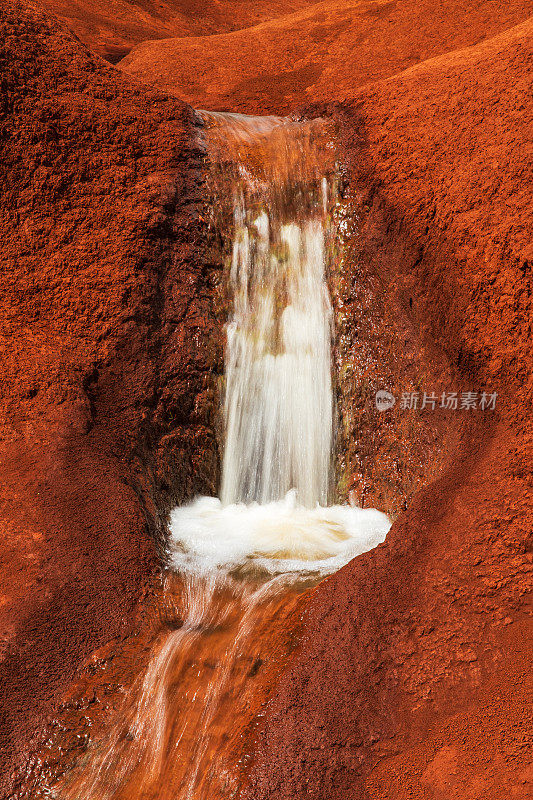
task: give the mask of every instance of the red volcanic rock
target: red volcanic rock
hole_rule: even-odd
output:
[[[533,381],[531,356],[533,185],[531,144],[533,131],[533,21],[528,21],[478,46],[434,59],[361,91],[352,102],[337,110],[346,157],[352,218],[359,219],[352,252],[364,280],[377,275],[390,300],[383,307],[383,326],[395,311],[406,332],[406,349],[414,341],[431,344],[448,364],[450,380],[464,391],[498,391],[496,412],[456,411],[458,443],[443,462],[439,478],[417,493],[406,512],[397,518],[384,545],[358,558],[315,590],[308,610],[302,648],[264,712],[247,796],[254,799],[309,798],[395,800],[529,798],[531,790],[531,598],[533,563],[531,458]],[[348,311],[356,327],[361,307],[345,288]],[[391,427],[402,426],[402,410],[388,412]],[[421,361],[421,376],[434,368]],[[363,355],[353,342],[352,358]]]
[[[262,0],[261,4],[251,3],[247,0],[226,0],[222,3],[218,0],[169,0],[155,3],[150,0],[131,2],[126,0],[81,0],[42,0],[43,6],[64,20],[77,35],[96,52],[114,63],[128,53],[132,46],[146,39],[156,39],[174,37],[211,35],[255,25],[267,19],[283,15],[310,4],[314,0]]]
[[[344,438],[343,489],[363,502],[400,512],[384,546],[357,559],[314,591],[306,619],[304,643],[265,712],[250,777],[249,798],[470,798],[527,797],[530,687],[527,683],[529,620],[525,597],[531,588],[531,242],[532,22],[480,43],[532,14],[532,3],[428,3],[324,3],[242,32],[143,44],[121,66],[201,107],[280,112],[313,100],[339,123],[352,231],[347,235],[347,269],[332,276],[339,333],[336,351]],[[203,161],[190,108],[109,68],[41,10],[28,3],[7,0],[0,11],[0,166],[2,181],[1,545],[0,788],[9,797],[13,768],[23,764],[29,741],[87,654],[127,627],[149,574],[158,568],[165,510],[175,501],[214,488],[216,477],[212,374],[220,369],[219,334],[212,303],[219,258],[205,226]],[[94,3],[54,7],[92,47],[112,58],[145,36],[174,36],[174,25],[188,24],[187,33],[226,30],[240,23],[236,0],[227,19],[206,4],[199,19],[193,7],[123,5],[124,21]],[[374,389],[430,390],[437,388],[499,392],[496,413],[371,411]],[[279,13],[281,6],[248,8],[245,24]],[[478,45],[425,61],[457,46]]]
[[[249,113],[285,113],[306,102],[326,99],[336,101],[352,97],[357,87],[397,73],[417,63],[459,47],[472,45],[526,19],[533,11],[533,2],[521,0],[497,4],[490,0],[474,3],[463,0],[436,3],[432,0],[405,0],[400,3],[387,0],[326,0],[248,29],[209,37],[178,38],[141,43],[120,63],[120,67],[147,83],[154,84],[201,108]]]
[[[4,2],[0,11],[0,136],[2,316],[1,335],[0,497],[1,647],[0,678],[0,788],[7,793],[12,771],[23,762],[29,740],[82,660],[100,643],[118,634],[129,622],[142,586],[158,564],[162,540],[162,517],[171,503],[200,491],[212,490],[216,474],[216,454],[212,424],[211,372],[217,369],[219,327],[214,325],[211,282],[216,270],[205,226],[202,162],[192,110],[179,101],[141,88],[93,55],[54,20],[29,3]]]

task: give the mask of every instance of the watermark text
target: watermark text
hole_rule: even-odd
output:
[[[401,410],[435,410],[439,409],[457,411],[469,411],[478,410],[486,411],[495,410],[497,401],[497,392],[483,392],[472,391],[459,392],[455,391],[429,392],[401,392],[398,397],[387,390],[376,391],[375,400],[375,405],[378,411],[382,412],[391,409],[397,404]]]

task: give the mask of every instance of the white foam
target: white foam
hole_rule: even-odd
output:
[[[283,500],[262,505],[258,503],[223,505],[217,497],[198,497],[191,504],[173,509],[171,516],[171,564],[178,570],[203,574],[213,571],[228,571],[243,568],[274,574],[316,575],[323,576],[335,571],[356,556],[376,546],[383,541],[390,527],[390,522],[386,515],[374,509],[363,509],[347,506],[305,508],[297,504],[295,491],[290,491]]]

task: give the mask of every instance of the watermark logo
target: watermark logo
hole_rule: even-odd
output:
[[[444,391],[438,394],[434,392],[400,392],[398,407],[402,410],[423,410],[427,409],[434,410],[438,409],[458,411],[489,410],[496,410],[497,393],[479,392],[472,391],[462,392],[448,392]],[[375,407],[381,412],[389,410],[394,407],[397,401],[395,396],[387,390],[377,390],[375,397]]]
[[[388,391],[384,390],[380,390],[376,392],[375,399],[375,404],[378,411],[382,412],[390,409],[396,404],[396,399],[393,394]]]

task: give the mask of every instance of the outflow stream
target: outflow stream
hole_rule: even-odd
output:
[[[166,590],[175,610],[173,622],[157,638],[146,672],[132,690],[105,738],[93,743],[82,760],[55,791],[55,797],[83,800],[201,800],[238,797],[255,719],[297,640],[295,634],[306,588],[384,539],[390,524],[386,516],[375,510],[328,504],[331,498],[334,407],[331,370],[332,314],[326,279],[334,235],[335,159],[327,124],[320,120],[300,124],[277,117],[257,118],[202,112],[212,167],[214,223],[232,229],[232,246],[227,278],[229,304],[223,406],[225,437],[220,498],[201,497],[171,514],[170,560],[173,571]]]

